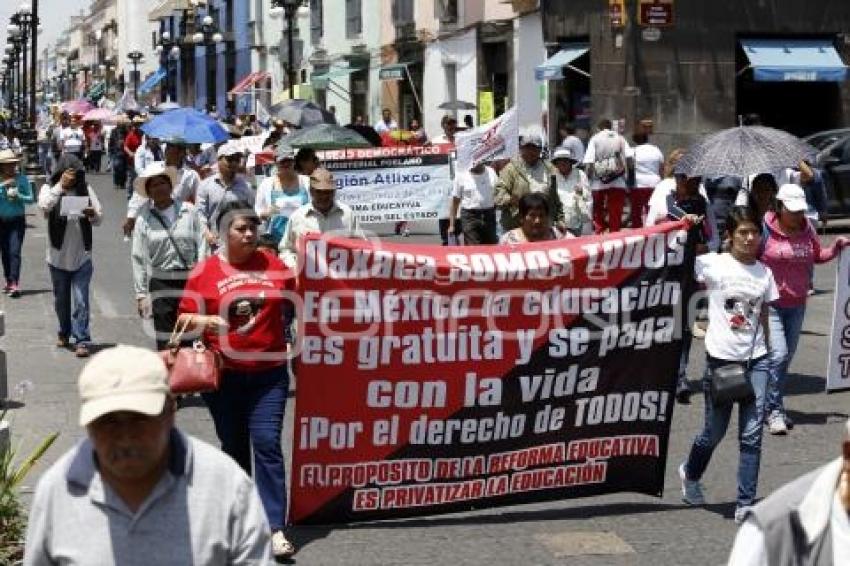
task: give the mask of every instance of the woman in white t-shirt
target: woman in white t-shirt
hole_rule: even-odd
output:
[[[276,157],[277,167],[277,174],[265,179],[259,186],[255,202],[255,211],[263,222],[263,233],[265,238],[276,246],[280,242],[289,219],[293,212],[309,201],[309,177],[297,173],[294,168],[296,154],[294,149],[284,146],[279,149]]]
[[[635,145],[632,151],[635,173],[635,185],[629,191],[631,223],[632,228],[641,228],[644,224],[644,219],[648,211],[650,198],[656,185],[661,181],[664,173],[664,156],[660,149],[655,145],[648,143],[648,135],[644,133],[637,133],[632,137]]]
[[[706,372],[702,382],[705,395],[705,423],[702,431],[695,439],[686,460],[679,467],[684,502],[693,505],[705,504],[700,482],[715,448],[724,436],[731,417],[733,403],[718,403],[711,397],[710,371],[731,362],[747,362],[747,373],[755,398],[739,401],[739,447],[738,484],[735,521],[741,523],[755,500],[760,462],[765,400],[770,364],[768,352],[768,304],[778,299],[779,295],[771,270],[757,260],[761,242],[761,225],[753,211],[746,207],[735,206],[731,209],[726,225],[730,246],[730,252],[705,254],[695,259],[695,277],[707,288],[709,325],[705,336]]]

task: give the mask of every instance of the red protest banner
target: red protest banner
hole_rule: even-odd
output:
[[[391,518],[622,491],[661,495],[676,373],[681,345],[677,328],[682,300],[682,274],[689,269],[684,224],[671,223],[626,233],[517,246],[445,247],[389,244],[314,236],[303,241],[299,285],[304,301],[298,315],[300,343],[290,516],[293,523],[332,523]]]

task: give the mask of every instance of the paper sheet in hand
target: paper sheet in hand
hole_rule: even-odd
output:
[[[89,207],[89,196],[65,196],[61,201],[60,216],[82,216],[85,208]]]

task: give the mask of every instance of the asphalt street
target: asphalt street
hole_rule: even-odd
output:
[[[703,406],[701,396],[695,396],[693,405],[675,407],[663,499],[627,494],[508,507],[418,519],[327,528],[295,528],[290,532],[299,549],[297,564],[426,564],[498,564],[651,565],[724,564],[736,532],[733,520],[737,457],[736,416],[704,479],[708,506],[693,509],[681,503],[677,468],[702,424]],[[41,472],[84,434],[77,424],[78,404],[75,382],[83,361],[54,347],[55,326],[48,272],[45,262],[46,229],[44,221],[32,206],[25,240],[21,299],[0,298],[0,308],[6,312],[6,334],[0,344],[7,357],[9,387],[30,380],[34,386],[11,410],[13,441],[25,450],[54,430],[62,434],[27,482],[28,494]],[[824,394],[824,379],[832,311],[835,264],[826,264],[816,269],[817,294],[811,299],[797,356],[792,365],[787,406],[796,426],[788,437],[765,436],[759,491],[760,497],[839,454],[843,424],[847,418],[850,393]],[[153,346],[134,308],[128,246],[120,231],[127,195],[113,189],[107,176],[95,176],[93,184],[105,208],[104,223],[95,229],[94,258],[95,272],[92,287],[92,336],[99,346],[123,343]],[[183,430],[215,444],[212,422],[199,400],[179,410],[178,424]],[[414,226],[414,237],[397,239],[406,242],[436,242],[432,226]],[[694,381],[702,373],[702,342],[697,340],[692,351],[690,375]],[[294,403],[288,404],[284,448],[289,453]]]

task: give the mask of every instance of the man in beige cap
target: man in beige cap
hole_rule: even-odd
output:
[[[81,401],[80,422],[89,435],[58,460],[40,479],[30,511],[24,565],[70,564],[165,565],[206,564],[267,564],[271,559],[270,532],[261,502],[249,477],[229,458],[215,448],[179,432],[174,426],[175,404],[168,390],[166,367],[156,353],[136,347],[120,346],[96,354],[81,372],[78,384]]]
[[[336,186],[332,173],[325,168],[317,168],[310,176],[310,201],[293,212],[288,221],[279,245],[280,257],[290,267],[294,269],[298,266],[297,257],[297,243],[299,238],[307,234],[315,233],[349,237],[362,237],[356,216],[351,208],[335,200]]]

